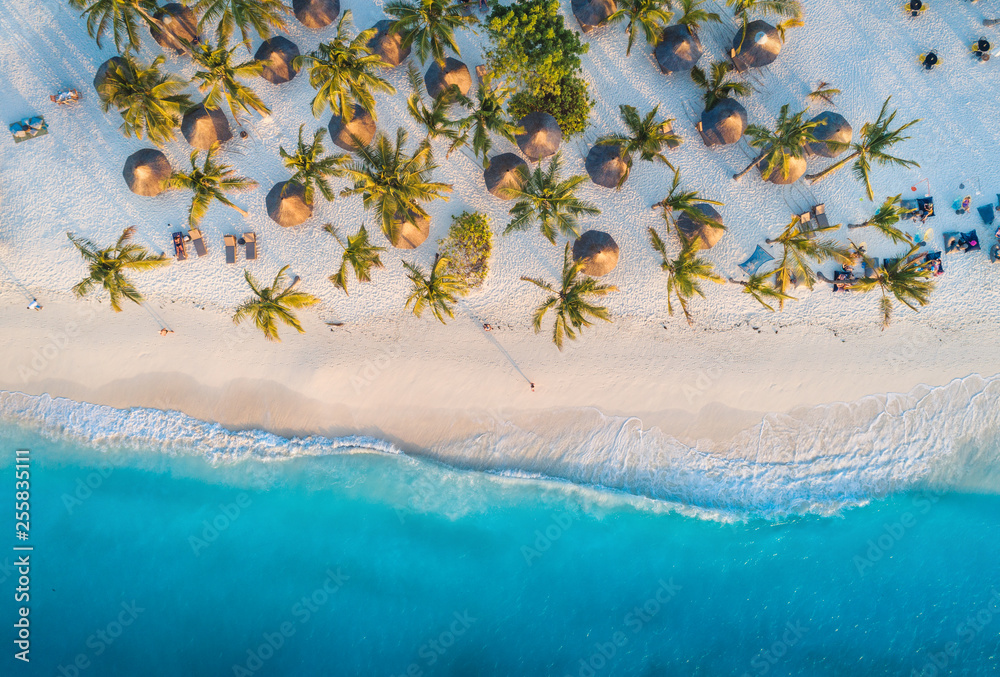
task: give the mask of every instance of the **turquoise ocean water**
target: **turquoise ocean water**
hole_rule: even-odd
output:
[[[58,416],[46,421],[10,414],[1,419],[0,504],[9,505],[0,552],[4,647],[0,675],[193,675],[560,675],[991,675],[1000,673],[1000,500],[989,468],[1000,456],[995,448],[967,450],[962,462],[983,464],[978,487],[914,484],[822,515],[808,514],[736,521],[680,514],[665,502],[552,480],[507,477],[459,470],[396,453],[372,441],[340,440],[332,453],[275,453],[284,442],[270,438],[271,455],[218,453],[218,429],[199,442],[198,424],[189,421],[184,444],[162,444],[106,434],[113,421],[92,421],[63,402]],[[14,659],[14,620],[13,449],[31,449],[31,664]],[[147,424],[154,425],[160,412],[141,412]]]

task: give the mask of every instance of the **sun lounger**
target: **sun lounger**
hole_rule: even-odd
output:
[[[231,235],[225,235],[224,240],[226,263],[229,264],[236,264],[236,245],[237,245],[235,236]]]
[[[926,212],[928,217],[932,217],[936,215],[934,207],[933,197],[928,197],[924,198],[918,198],[916,202],[921,213]]]
[[[817,224],[821,228],[826,228],[830,226],[829,221],[825,212],[825,204],[819,204],[814,207],[812,211]]]
[[[858,279],[853,274],[844,270],[834,272],[833,291],[850,291],[851,284]]]
[[[870,278],[875,276],[875,272],[873,268],[870,264],[868,260],[864,260],[864,276]]]
[[[991,262],[995,262],[1000,260],[1000,244],[994,244],[990,249],[989,254]]]
[[[69,104],[78,101],[80,98],[80,94],[78,90],[74,89],[69,89],[58,92],[55,94],[50,96],[51,101],[57,104],[62,105]]]
[[[246,260],[251,261],[256,260],[257,256],[257,245],[255,233],[250,232],[248,233],[244,233],[243,238],[245,242],[245,256]]]
[[[901,200],[900,205],[905,211],[903,218],[913,218],[919,210],[919,206],[917,200]]]
[[[992,225],[995,219],[995,210],[992,204],[988,204],[976,208],[985,225]]]
[[[190,229],[189,234],[191,242],[195,249],[198,256],[201,257],[207,255],[207,250],[204,241],[203,235],[199,229]]]
[[[883,267],[888,269],[895,265],[899,259],[897,258],[887,258],[883,259]]]
[[[176,232],[172,234],[172,238],[175,250],[175,256],[178,261],[182,261],[187,259],[187,255],[182,232]]]
[[[975,230],[964,233],[956,232],[947,232],[943,234],[944,252],[949,253],[956,251],[962,251],[967,252],[981,249],[981,242]]]
[[[742,263],[737,265],[748,275],[753,276],[763,264],[773,260],[775,258],[758,244],[753,254]]]
[[[33,116],[14,123],[8,126],[16,144],[48,134],[47,124],[42,116]]]
[[[939,252],[929,252],[924,255],[923,258],[924,263],[929,264],[929,266],[933,271],[935,275],[941,275],[944,271],[941,258],[943,252],[937,251]]]

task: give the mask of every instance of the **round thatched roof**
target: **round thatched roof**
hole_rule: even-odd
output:
[[[165,50],[170,50],[177,54],[191,53],[187,43],[197,43],[199,39],[197,18],[190,8],[178,3],[171,3],[161,6],[154,14],[154,18],[160,21],[166,30],[161,30],[159,25],[150,24],[150,34],[158,45]]]
[[[744,27],[740,28],[732,43],[734,49],[739,50],[736,58],[747,67],[760,67],[768,65],[776,59],[782,48],[782,43],[775,28],[763,20],[756,20],[749,23],[746,28],[747,38],[743,40]]]
[[[613,238],[607,233],[594,230],[587,230],[574,243],[572,248],[574,261],[583,263],[582,271],[589,276],[598,277],[608,274],[616,267],[619,257],[619,247]]]
[[[118,55],[110,58],[101,65],[96,72],[93,84],[95,89],[102,100],[107,100],[108,97],[103,92],[104,87],[109,71],[123,67],[126,63],[124,59]]]
[[[359,148],[353,137],[363,145],[370,144],[376,133],[376,125],[372,116],[361,106],[355,105],[352,121],[345,125],[341,116],[333,116],[329,124],[329,130],[332,141],[342,149],[353,152]]]
[[[142,149],[128,157],[123,168],[123,176],[130,190],[135,193],[142,196],[156,196],[164,190],[164,182],[172,173],[172,168],[167,158],[161,151],[153,149]]]
[[[663,73],[668,74],[680,71],[689,71],[695,66],[703,53],[703,47],[698,37],[692,34],[683,25],[672,25],[665,28],[654,50],[655,57]]]
[[[484,171],[484,180],[489,193],[502,199],[513,199],[504,192],[512,188],[520,189],[524,186],[525,177],[529,171],[527,164],[522,158],[513,153],[504,153],[491,158],[489,167]]]
[[[283,227],[291,227],[299,225],[309,219],[313,213],[312,206],[305,201],[305,190],[299,183],[279,182],[273,186],[267,195],[265,200],[267,212],[271,219]]]
[[[693,219],[687,213],[682,213],[676,220],[677,227],[686,238],[696,240],[699,249],[708,249],[714,246],[721,238],[724,233],[722,226],[723,222],[721,214],[710,205],[700,202],[696,207],[709,218],[709,223],[704,222]],[[712,226],[713,222],[719,224],[720,227]]]
[[[215,142],[224,143],[233,137],[227,117],[221,109],[207,109],[202,104],[189,110],[183,117],[181,125],[181,131],[183,136],[192,147],[203,150],[208,150]]]
[[[436,62],[432,62],[425,74],[424,81],[428,93],[432,98],[436,98],[450,86],[457,86],[462,95],[466,95],[471,87],[471,74],[466,64],[449,56],[445,61],[444,67],[439,66]]]
[[[585,161],[586,170],[594,184],[606,187],[617,189],[620,183],[628,173],[627,159],[622,153],[621,145],[595,145],[589,151]]]
[[[615,12],[617,8],[615,0],[572,0],[571,6],[572,10],[582,29],[585,33],[592,30],[602,23],[606,21],[609,16]]]
[[[786,185],[794,183],[800,179],[806,171],[807,163],[805,157],[791,157],[789,163],[789,172],[787,177],[783,177],[780,168],[776,168],[766,180],[772,184],[781,185]],[[767,161],[762,161],[758,166],[762,178],[768,167]]]
[[[738,142],[742,137],[747,125],[747,112],[741,104],[733,99],[728,98],[720,101],[712,108],[704,111],[701,117],[701,134],[706,146],[724,145]]]
[[[293,60],[301,53],[296,45],[284,36],[275,36],[263,42],[254,55],[255,60],[265,62],[261,76],[273,84],[280,84],[291,81],[299,71],[293,65]]]
[[[420,246],[429,236],[430,218],[409,212],[405,219],[400,215],[394,220],[397,225],[396,232],[396,237],[390,240],[393,247],[401,249],[414,249]]]
[[[534,161],[555,154],[561,144],[562,132],[555,118],[547,112],[533,112],[523,117],[518,123],[520,127],[524,129],[524,133],[516,136],[517,144],[526,157]]]
[[[816,116],[811,120],[818,123],[812,130],[817,142],[808,144],[808,150],[814,155],[831,158],[835,158],[844,152],[851,141],[853,132],[852,127],[844,117],[837,113],[829,111],[825,111]],[[832,142],[837,145],[831,147],[827,142]],[[844,145],[838,147],[839,143]]]
[[[389,33],[389,28],[394,22],[388,18],[377,22],[373,27],[377,29],[376,34],[368,41],[367,46],[372,53],[379,56],[388,64],[393,67],[399,66],[410,54],[411,48],[402,46],[402,38],[398,33]]]
[[[308,28],[321,29],[336,21],[340,12],[340,0],[293,0],[292,5],[293,11],[297,19]]]

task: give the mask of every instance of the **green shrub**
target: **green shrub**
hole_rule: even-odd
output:
[[[448,269],[465,280],[469,288],[477,288],[484,282],[489,270],[489,260],[492,250],[493,236],[488,215],[481,212],[464,212],[454,218],[447,237],[439,241],[441,255],[449,258]]]
[[[572,76],[561,81],[555,93],[534,96],[527,92],[519,92],[511,97],[508,106],[509,112],[516,121],[531,112],[542,111],[551,114],[557,121],[563,134],[567,137],[578,136],[584,132],[588,124],[588,119],[593,103],[589,95],[586,81]]]

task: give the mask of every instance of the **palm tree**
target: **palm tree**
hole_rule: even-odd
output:
[[[682,139],[670,130],[673,119],[657,122],[658,104],[641,119],[635,107],[628,105],[619,105],[622,119],[629,131],[627,135],[617,134],[607,135],[597,140],[596,145],[619,145],[627,170],[621,180],[621,184],[626,180],[632,168],[633,154],[638,154],[641,160],[652,162],[658,160],[677,171],[662,152],[664,147],[675,148],[681,144]]]
[[[253,319],[255,326],[261,330],[267,340],[280,342],[278,327],[279,321],[295,329],[300,333],[305,333],[293,310],[312,306],[320,302],[318,298],[310,294],[294,290],[300,278],[296,277],[288,286],[284,284],[285,274],[289,266],[287,265],[280,269],[270,287],[261,287],[249,271],[245,269],[245,278],[253,293],[252,297],[238,306],[233,317],[234,324],[239,324],[248,319]]]
[[[613,24],[628,19],[626,30],[628,37],[626,56],[629,56],[634,42],[636,32],[641,29],[648,43],[652,45],[656,44],[663,30],[670,21],[673,15],[669,9],[671,5],[671,0],[623,0],[621,7],[607,18],[608,23]]]
[[[252,60],[238,64],[233,64],[233,54],[244,42],[228,48],[225,39],[216,48],[204,41],[192,47],[192,61],[203,70],[196,71],[192,79],[203,93],[207,92],[204,102],[205,108],[220,109],[224,99],[228,104],[233,118],[239,120],[239,111],[248,112],[252,109],[263,115],[271,112],[253,90],[238,79],[259,76],[263,69],[263,62]]]
[[[366,43],[377,33],[374,27],[360,33],[351,40],[348,35],[352,14],[350,10],[345,10],[338,24],[337,34],[333,41],[320,44],[316,51],[296,57],[293,62],[294,68],[300,68],[308,61],[310,84],[317,92],[312,102],[312,113],[318,118],[328,106],[333,114],[342,118],[345,124],[353,119],[355,105],[359,105],[374,118],[376,117],[373,90],[395,95],[395,88],[375,72],[389,67],[378,55],[372,54]]]
[[[577,217],[581,215],[596,215],[601,212],[597,207],[576,197],[575,189],[588,178],[581,174],[560,181],[561,153],[556,153],[545,172],[540,165],[530,174],[525,177],[523,188],[511,188],[506,194],[517,201],[509,212],[513,218],[506,228],[504,234],[528,229],[535,221],[539,222],[542,234],[554,245],[557,232],[569,236],[579,236]]]
[[[503,86],[492,87],[491,76],[487,75],[480,79],[474,101],[465,95],[458,94],[458,99],[469,111],[469,115],[455,121],[457,128],[467,136],[470,128],[472,132],[472,148],[477,157],[482,157],[484,168],[489,167],[488,154],[492,146],[491,133],[496,134],[514,143],[516,135],[524,130],[511,119],[504,106],[512,91],[509,87]]]
[[[427,133],[426,139],[444,138],[452,142],[445,156],[466,141],[456,128],[456,121],[449,119],[450,109],[457,99],[459,93],[456,87],[450,87],[441,92],[433,101],[429,109],[423,99],[426,92],[422,78],[418,71],[411,62],[408,66],[408,77],[413,93],[407,98],[407,108],[411,117],[425,128]]]
[[[934,287],[933,274],[924,260],[924,255],[916,252],[920,247],[914,243],[906,255],[898,258],[889,266],[878,266],[876,262],[864,256],[865,263],[873,272],[872,276],[867,276],[854,282],[851,288],[853,291],[868,292],[878,288],[882,295],[880,302],[883,317],[882,322],[883,329],[890,324],[893,306],[890,295],[914,311],[919,311],[918,306],[926,306],[929,302],[929,295]]]
[[[435,167],[430,146],[426,139],[418,145],[416,151],[411,155],[407,154],[404,148],[407,138],[405,130],[398,128],[395,145],[383,133],[379,133],[371,145],[359,147],[356,152],[358,160],[342,170],[344,176],[354,181],[353,187],[342,190],[342,196],[362,194],[364,208],[376,210],[383,232],[390,241],[396,241],[400,222],[398,217],[412,213],[421,217],[429,216],[420,203],[444,197],[443,193],[451,192],[452,188],[449,184],[427,181],[431,172]]]
[[[126,53],[121,57],[121,62],[110,64],[105,77],[99,88],[102,109],[107,112],[113,107],[117,108],[124,121],[120,128],[125,135],[141,139],[145,136],[156,145],[161,145],[175,138],[174,130],[180,123],[180,114],[192,105],[189,96],[180,93],[186,84],[168,73],[164,74],[159,69],[165,60],[162,55],[156,58],[147,69]]]
[[[691,35],[697,35],[697,32],[701,25],[708,22],[717,23],[721,23],[721,17],[716,13],[707,11],[700,8],[706,0],[679,0],[679,4],[681,9],[681,15],[677,21],[677,25],[683,25]]]
[[[346,245],[335,228],[332,224],[326,224],[323,229],[332,235],[343,249],[343,253],[339,270],[328,278],[335,285],[348,294],[348,265],[354,272],[357,282],[370,282],[372,268],[384,268],[380,258],[380,253],[386,249],[369,243],[366,227],[363,223],[355,236],[348,236]]]
[[[762,16],[776,16],[802,18],[802,8],[800,0],[726,0],[726,5],[733,8],[736,17],[744,17],[751,13],[757,13]]]
[[[420,317],[425,309],[429,308],[433,315],[443,324],[447,323],[445,317],[454,318],[452,306],[457,303],[458,297],[467,293],[467,286],[462,277],[448,271],[449,258],[437,254],[429,276],[425,276],[423,270],[417,266],[408,262],[403,262],[412,285],[411,292],[406,301],[406,307],[413,306],[413,315]]]
[[[877,120],[873,123],[865,123],[862,128],[860,140],[851,144],[853,152],[839,161],[816,174],[807,175],[806,179],[813,184],[834,173],[850,162],[854,161],[853,170],[856,178],[864,183],[869,200],[875,199],[870,177],[871,161],[882,165],[893,165],[903,167],[920,167],[917,162],[896,157],[889,154],[888,150],[894,145],[910,138],[901,134],[907,129],[921,120],[916,119],[906,123],[894,130],[890,129],[897,112],[893,112],[887,116],[887,111],[891,96],[884,102]]]
[[[251,30],[255,30],[262,40],[269,38],[272,30],[282,30],[287,28],[284,16],[289,8],[280,0],[199,0],[194,6],[195,10],[202,13],[198,28],[204,31],[207,26],[216,25],[216,38],[222,44],[231,39],[235,28],[239,28],[244,43],[250,50]]]
[[[109,294],[111,307],[116,312],[122,312],[121,301],[127,299],[137,304],[141,304],[144,299],[125,274],[132,271],[141,272],[169,265],[170,261],[162,255],[154,256],[144,247],[130,242],[136,230],[133,226],[125,229],[120,237],[113,246],[101,249],[88,239],[76,237],[73,233],[67,233],[68,238],[77,249],[89,267],[89,276],[74,286],[72,290],[76,296],[82,298],[99,286],[104,288]]]
[[[722,202],[701,198],[697,191],[679,191],[680,177],[679,171],[675,169],[673,180],[669,193],[665,198],[653,206],[653,208],[662,208],[664,220],[677,231],[676,221],[677,215],[685,214],[694,221],[705,223],[708,217],[699,209],[699,204],[706,204],[716,206],[722,206]],[[713,222],[713,227],[724,228],[722,224]]]
[[[749,145],[760,151],[751,164],[732,178],[738,181],[752,169],[764,162],[767,168],[761,174],[766,181],[775,171],[780,169],[782,179],[788,179],[791,159],[804,157],[807,144],[817,141],[812,131],[819,123],[815,121],[803,121],[805,109],[791,116],[788,115],[788,103],[781,108],[774,131],[760,125],[749,125],[744,133],[750,137]]]
[[[199,167],[197,161],[198,150],[194,151],[191,156],[191,170],[187,172],[175,171],[167,181],[167,186],[171,188],[192,190],[194,194],[189,213],[189,223],[194,227],[203,219],[213,199],[237,211],[245,217],[249,216],[247,212],[236,205],[226,197],[225,192],[243,190],[257,186],[256,181],[236,175],[232,167],[228,165],[214,162],[214,157],[218,150],[217,143],[207,152],[203,166]]]
[[[448,0],[416,0],[406,1],[396,0],[385,5],[384,12],[396,19],[390,27],[390,32],[398,34],[401,38],[403,47],[414,46],[421,64],[425,63],[428,57],[433,57],[438,64],[443,66],[445,62],[445,49],[450,48],[455,54],[460,56],[460,51],[455,41],[455,30],[464,26],[476,23],[475,17],[463,15],[464,8],[462,4]]]
[[[676,297],[678,304],[681,308],[689,325],[693,325],[693,319],[688,309],[688,302],[694,294],[705,297],[699,283],[703,280],[723,284],[723,278],[716,274],[712,263],[698,256],[699,246],[694,240],[689,240],[678,232],[678,237],[681,243],[681,251],[675,260],[669,257],[663,240],[655,229],[651,227],[648,230],[652,246],[662,256],[661,267],[667,274],[667,288],[668,314],[673,315],[672,297]]]
[[[705,110],[710,110],[718,101],[735,96],[744,96],[749,94],[751,90],[747,84],[741,82],[727,81],[726,79],[733,67],[727,62],[712,62],[709,76],[698,66],[691,69],[691,78],[694,83],[705,90],[703,97],[705,105]]]
[[[797,215],[776,238],[765,240],[769,244],[780,244],[783,249],[783,254],[777,267],[773,272],[775,276],[775,285],[782,294],[786,294],[796,280],[802,281],[810,290],[813,286],[817,277],[809,262],[820,263],[830,259],[846,264],[851,263],[851,257],[846,249],[830,239],[816,239],[817,234],[837,229],[840,224],[811,228],[804,227],[800,219]],[[783,308],[784,299],[779,299],[779,307]]]
[[[316,130],[311,144],[305,143],[302,136],[304,125],[300,125],[297,147],[294,154],[288,153],[283,147],[279,147],[279,152],[284,161],[285,167],[294,172],[288,183],[296,183],[304,187],[305,203],[313,204],[314,192],[317,186],[327,201],[334,201],[335,195],[328,182],[329,178],[341,175],[341,167],[347,162],[348,154],[340,154],[323,157],[325,150],[323,139],[328,130],[321,128]]]
[[[604,296],[613,291],[617,291],[617,287],[600,283],[594,278],[582,274],[582,264],[574,262],[570,254],[570,246],[567,242],[564,252],[563,270],[559,288],[543,280],[522,276],[521,280],[531,283],[551,294],[535,311],[533,318],[533,327],[536,334],[540,331],[543,319],[548,310],[553,309],[556,315],[553,331],[553,341],[559,350],[563,350],[564,338],[574,340],[582,329],[592,325],[590,317],[611,322],[607,309],[592,303],[589,298]]]
[[[901,194],[891,197],[887,197],[885,201],[873,215],[862,223],[848,225],[848,229],[853,229],[865,227],[873,227],[895,243],[913,243],[908,235],[900,230],[896,226],[907,212],[909,211],[901,206]]]
[[[767,280],[774,276],[775,271],[754,273],[746,281],[742,281],[729,278],[729,282],[743,287],[742,292],[749,295],[756,300],[765,308],[774,313],[775,309],[771,304],[776,301],[782,303],[787,300],[797,300],[793,297],[783,292]]]
[[[87,19],[87,29],[90,36],[96,39],[99,48],[101,45],[101,40],[110,27],[116,50],[121,54],[131,51],[138,52],[141,46],[138,30],[138,21],[143,21],[152,26],[163,28],[162,23],[153,16],[157,8],[156,0],[69,0],[70,6],[82,10]]]

